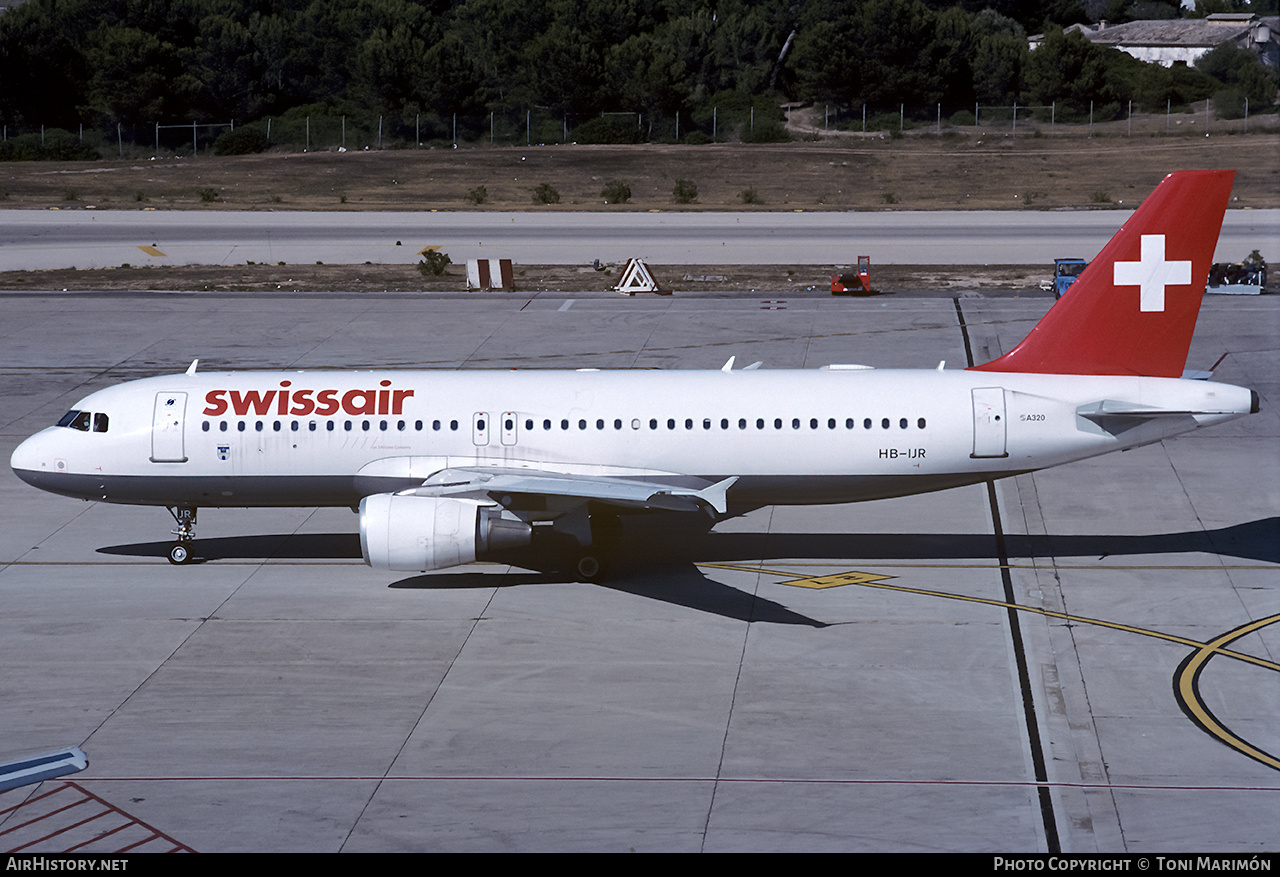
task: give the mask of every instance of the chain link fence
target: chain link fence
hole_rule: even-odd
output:
[[[1274,110],[1260,114],[1248,106],[1224,108],[1209,99],[1190,106],[1167,106],[1164,112],[1140,112],[1131,104],[1068,109],[1065,105],[928,107],[851,105],[713,106],[691,113],[664,115],[621,110],[587,115],[565,113],[542,107],[506,107],[470,114],[353,115],[297,112],[243,123],[196,121],[119,125],[114,130],[0,127],[0,160],[74,159],[176,155],[237,154],[275,148],[297,151],[319,151],[545,145],[575,143],[651,143],[772,142],[912,137],[1009,138],[1157,137],[1234,135],[1280,131],[1280,119]]]

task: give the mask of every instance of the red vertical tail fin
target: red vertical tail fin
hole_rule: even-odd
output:
[[[1183,371],[1235,172],[1231,171],[1180,171],[1167,176],[1023,341],[1003,356],[973,369],[998,372],[1179,377]]]

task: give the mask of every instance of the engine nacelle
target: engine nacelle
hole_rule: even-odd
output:
[[[476,500],[393,494],[376,494],[364,498],[360,504],[360,537],[364,560],[370,567],[398,571],[422,571],[446,568],[482,559],[494,551],[527,546],[531,540],[531,526],[523,521],[502,517],[502,508],[495,504]]]

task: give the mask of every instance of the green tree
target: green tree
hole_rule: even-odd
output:
[[[1276,70],[1264,67],[1254,52],[1225,43],[1202,56],[1195,64],[1196,70],[1214,80],[1218,85],[1217,91],[1228,91],[1232,93],[1230,106],[1234,108],[1239,103],[1239,114],[1243,114],[1243,102],[1247,97],[1251,112],[1272,108],[1280,79]]]
[[[100,28],[91,35],[85,53],[88,68],[92,71],[88,79],[84,105],[93,121],[105,124],[119,122],[152,122],[171,119],[179,110],[185,110],[190,94],[181,94],[197,86],[196,81],[184,75],[178,48],[162,41],[152,33],[137,28],[116,26]]]

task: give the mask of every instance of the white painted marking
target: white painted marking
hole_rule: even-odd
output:
[[[1165,235],[1141,235],[1141,258],[1139,262],[1115,262],[1113,272],[1113,282],[1119,286],[1136,285],[1140,287],[1140,312],[1163,312],[1165,308],[1165,288],[1170,285],[1183,285],[1191,283],[1191,261],[1165,261]]]
[[[558,310],[558,311],[562,312],[566,311],[574,304],[575,300],[566,300]]]

